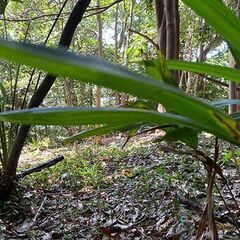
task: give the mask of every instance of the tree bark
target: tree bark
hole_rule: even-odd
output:
[[[180,22],[178,6],[179,4],[179,0],[155,0],[156,21],[158,36],[158,41],[159,49],[165,57],[167,59],[179,59],[179,42],[180,44],[179,35],[179,22]],[[174,71],[174,76],[177,82],[179,82],[179,75],[177,71]]]
[[[156,18],[157,32],[158,38],[157,36],[159,49],[160,50],[162,54],[166,57],[166,20],[164,8],[163,0],[155,0],[155,6]]]
[[[9,154],[6,167],[1,175],[0,180],[0,200],[7,200],[9,197],[14,187],[14,180],[16,176],[16,172],[20,155],[30,129],[30,125],[29,127],[24,125],[20,127],[15,140]],[[84,13],[92,0],[79,0],[72,11],[66,24],[60,39],[59,43],[59,47],[64,46],[66,49],[70,46],[74,33],[78,25],[81,21]],[[32,97],[29,104],[28,108],[32,108],[37,107],[41,104],[55,81],[56,77],[49,74],[47,75],[42,82]]]
[[[230,82],[229,83],[229,98],[232,99],[238,99],[240,97],[239,94],[238,90],[236,89],[238,89],[238,85],[236,83]],[[238,105],[230,105],[229,108],[229,114],[231,114],[238,111],[239,109]],[[229,66],[233,68],[237,68],[237,66],[233,56],[230,54]]]
[[[178,0],[155,0],[154,4],[155,6],[156,18],[156,22],[158,38],[158,43],[159,49],[166,59],[179,59],[179,42],[180,44],[179,35],[179,21],[180,21],[178,8],[179,2]],[[180,72],[176,71],[171,72],[173,73],[175,80],[179,83],[180,78],[179,77],[179,73]],[[160,104],[158,104],[158,110],[159,112],[163,112],[165,111],[164,107]]]
[[[98,56],[99,58],[103,58],[103,25],[102,20],[100,12],[97,16],[98,28]],[[101,107],[101,87],[99,86],[97,86],[96,91],[96,107]],[[100,0],[97,0],[97,7],[100,7]]]
[[[97,16],[98,28],[98,56],[99,58],[103,58],[103,26],[101,14],[100,12]],[[96,88],[96,100],[95,105],[97,108],[101,107],[101,88],[102,87],[98,86]],[[100,145],[102,144],[102,137],[100,136],[96,136],[95,139],[96,143]],[[97,0],[97,7],[100,7],[100,0]]]
[[[128,16],[126,17],[125,22],[125,29],[128,29],[127,34],[126,32],[126,37],[124,39],[124,47],[123,58],[123,62],[126,68],[127,68],[129,64],[128,60],[128,56],[127,51],[129,47],[131,35],[132,34],[130,30],[132,27],[134,12],[134,10],[135,0],[131,0],[130,5],[130,11]],[[125,105],[128,101],[128,95],[125,93],[121,93],[120,98],[120,105]],[[127,27],[128,24],[128,28]]]
[[[73,81],[70,79],[66,79],[64,80],[66,92],[66,102],[68,107],[73,107],[77,105],[77,99],[74,89]],[[75,133],[77,132],[79,127],[73,126],[68,126],[67,129],[69,135],[77,134]]]
[[[229,98],[232,99],[239,99],[240,97],[240,96],[237,90],[238,86],[238,85],[232,82],[229,82]],[[236,112],[240,110],[240,105],[230,105],[229,108],[229,114]],[[237,64],[232,54],[230,54],[230,58],[229,63],[230,67],[234,68],[238,68]],[[238,1],[235,1],[236,5],[236,14],[239,19],[240,17],[240,0],[236,0]]]

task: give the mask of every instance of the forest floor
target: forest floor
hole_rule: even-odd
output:
[[[195,239],[196,234],[206,198],[206,173],[202,164],[190,156],[186,155],[182,156],[163,152],[158,144],[151,144],[151,135],[144,138],[135,138],[127,144],[125,148],[121,149],[124,138],[105,139],[104,146],[97,146],[90,143],[81,144],[78,149],[66,148],[50,149],[46,143],[28,145],[21,160],[21,169],[25,168],[62,153],[66,157],[63,161],[52,167],[26,177],[22,180],[17,194],[7,203],[2,203],[0,207],[0,240],[11,239],[73,239],[77,240],[84,239],[113,239],[117,240],[146,239]],[[228,180],[234,199],[225,185],[217,178],[216,183],[221,194],[214,187],[215,214],[219,239],[240,239],[239,230],[240,226],[239,211],[236,206],[240,201],[240,178],[231,160],[232,154],[228,145],[222,143],[224,150],[221,155],[220,162],[224,170],[224,174]],[[211,157],[214,152],[214,139],[205,137],[203,145]],[[182,145],[178,144],[173,147],[183,149]]]

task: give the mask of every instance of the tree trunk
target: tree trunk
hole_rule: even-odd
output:
[[[180,44],[179,35],[179,20],[180,22],[179,16],[179,12],[178,8],[179,2],[178,0],[155,0],[156,23],[158,36],[158,43],[159,49],[166,59],[178,59],[179,57],[179,42]],[[179,84],[179,72],[177,71],[173,71],[173,74],[175,79]],[[160,104],[158,106],[158,111],[161,112],[165,111],[164,107]]]
[[[229,82],[229,98],[232,99],[238,99],[239,97],[238,91],[239,92],[237,89],[238,85],[236,83],[230,82]],[[229,114],[231,114],[238,111],[239,109],[238,105],[230,105],[229,108]],[[230,54],[229,66],[233,68],[237,68],[236,63],[233,56]]]
[[[76,95],[74,91],[73,81],[69,79],[66,79],[64,80],[66,92],[66,102],[68,107],[73,107],[77,105],[77,99]],[[75,126],[68,126],[67,129],[69,135],[72,135],[76,133],[77,131],[77,127]]]
[[[7,162],[6,167],[3,171],[0,177],[0,200],[7,200],[11,193],[14,188],[14,180],[16,177],[16,172],[20,155],[30,129],[30,126],[24,125],[20,127],[15,140],[9,154]],[[59,46],[69,47],[71,43],[74,33],[78,25],[81,21],[84,13],[92,0],[79,0],[72,11],[66,24],[62,34],[59,42]],[[32,108],[37,107],[42,103],[45,97],[51,88],[56,78],[56,77],[49,74],[48,73],[42,82],[32,97],[29,104],[28,108]]]
[[[238,89],[237,91],[238,85],[232,82],[229,82],[229,98],[232,99],[238,99],[240,98],[239,93]],[[240,105],[230,105],[229,108],[229,114],[236,112],[240,110]],[[230,67],[235,68],[237,68],[238,67],[234,58],[232,54],[230,54],[230,59],[229,63]],[[235,2],[237,3],[236,11],[237,17],[240,18],[240,0],[239,0]]]
[[[116,4],[115,17],[115,25],[114,29],[115,33],[114,33],[115,49],[115,53],[114,51],[115,58],[115,62],[118,63],[119,57],[118,48],[119,50],[118,35],[118,25],[119,9],[119,4],[120,3]],[[119,92],[115,92],[115,102],[116,106],[120,105],[121,101],[121,96]]]
[[[130,5],[130,12],[128,16],[126,17],[125,22],[125,29],[128,29],[127,34],[126,32],[126,37],[124,39],[124,47],[123,58],[123,62],[126,68],[129,64],[128,61],[128,56],[127,51],[129,47],[130,42],[131,32],[129,29],[131,29],[132,27],[134,12],[134,10],[135,0],[131,0]],[[125,93],[121,93],[120,98],[120,105],[125,105],[128,101],[128,95]]]
[[[164,3],[165,10],[166,16],[166,40],[167,44],[166,49],[166,59],[178,59],[178,51],[177,53],[178,48],[177,43],[178,45],[177,35],[176,16],[176,10],[175,5],[177,1],[176,0],[168,1],[170,0],[165,0]]]
[[[158,43],[160,51],[161,51],[166,58],[167,59],[178,59],[179,57],[179,21],[180,23],[178,6],[179,4],[178,0],[155,0],[156,21],[158,36]]]
[[[98,28],[98,56],[99,58],[103,58],[103,25],[102,20],[100,12],[97,16]],[[96,101],[95,106],[98,107],[96,108],[101,107],[101,88],[102,87],[98,86],[96,88]],[[96,143],[98,144],[102,144],[102,140],[101,136],[97,136],[95,139]],[[97,0],[97,7],[100,7],[100,0]]]
[[[166,58],[166,18],[164,8],[163,0],[155,0],[155,5],[156,19],[157,31],[158,39],[158,43],[159,49]]]
[[[97,15],[98,29],[98,56],[99,58],[103,58],[103,25],[102,21],[101,14],[99,14]],[[101,87],[99,86],[97,86],[96,93],[96,107],[101,107]],[[100,0],[97,0],[97,6],[100,7]]]

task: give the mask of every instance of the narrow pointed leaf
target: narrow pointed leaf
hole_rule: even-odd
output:
[[[198,145],[198,133],[194,130],[189,128],[183,127],[182,128],[178,127],[177,128],[167,129],[166,131],[166,135],[155,140],[156,141],[166,141],[170,143],[177,142],[175,141],[180,141],[184,143],[188,146],[194,149],[197,149]]]
[[[227,80],[229,80],[233,82],[240,83],[240,72],[239,70],[228,67],[221,66],[204,63],[196,62],[177,61],[175,60],[168,60],[167,63],[168,68],[173,70],[177,70],[188,71],[216,77],[223,78]]]
[[[201,126],[193,121],[185,117],[178,115],[167,113],[159,113],[156,111],[151,111],[136,109],[126,108],[88,108],[70,107],[65,108],[36,108],[25,110],[20,110],[5,112],[0,113],[0,120],[16,123],[28,125],[67,125],[110,124],[120,124],[120,125],[128,123],[144,123],[142,122],[151,123],[156,121],[162,124],[171,123],[186,124],[192,126]]]
[[[63,125],[106,124],[140,124],[144,123],[155,124],[176,124],[186,126],[193,128],[198,131],[204,131],[212,133],[219,137],[229,141],[237,144],[239,143],[238,139],[226,136],[220,132],[217,132],[213,129],[206,126],[200,125],[194,121],[186,117],[169,113],[159,113],[155,111],[151,111],[135,109],[123,109],[119,108],[115,109],[107,108],[99,108],[95,109],[87,108],[38,108],[26,110],[20,110],[5,112],[0,113],[0,120],[4,121],[8,121],[19,124],[30,125]]]
[[[240,52],[240,47],[239,43],[240,35],[240,21],[230,9],[224,5],[222,1],[218,0],[183,0],[183,2],[193,9],[197,14],[205,19],[210,25],[214,27],[217,32],[233,47],[235,51]]]
[[[132,124],[122,124],[116,125],[108,124],[108,125],[93,129],[84,131],[73,135],[64,139],[62,142],[65,144],[75,141],[85,138],[95,136],[99,136],[117,132],[122,132],[127,131],[130,129],[140,125]]]
[[[67,52],[63,50],[58,50],[29,44],[10,42],[2,40],[0,42],[0,57],[7,59],[16,61],[20,63],[39,68],[53,74],[78,79],[87,82],[111,88],[120,92],[125,92],[137,96],[141,98],[150,99],[154,101],[159,102],[172,111],[185,116],[193,120],[200,126],[206,126],[213,131],[229,139],[230,138],[240,142],[240,133],[236,122],[227,115],[198,99],[187,95],[178,89],[143,76],[139,74],[129,71],[124,68],[110,64],[97,58],[78,56]]]
[[[218,100],[211,103],[211,105],[218,108],[226,106],[240,104],[240,99],[220,99],[222,100]]]
[[[145,66],[147,74],[158,81],[177,87],[177,81],[173,78],[172,74],[168,68],[166,61],[164,58],[164,57],[161,52],[158,52],[157,55],[157,59],[155,60],[148,60],[144,61],[144,64]]]

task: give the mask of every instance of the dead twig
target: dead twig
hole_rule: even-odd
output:
[[[35,215],[32,222],[31,226],[34,226],[36,222],[39,215],[40,215],[41,211],[42,210],[45,203],[47,199],[47,197],[45,196],[42,202]]]

